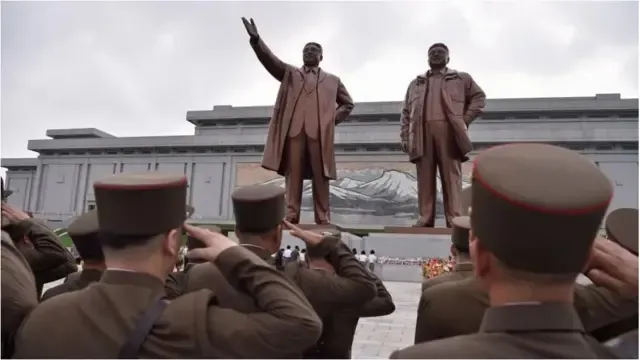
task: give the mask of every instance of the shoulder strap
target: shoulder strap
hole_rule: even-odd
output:
[[[120,351],[118,358],[121,359],[131,359],[136,358],[141,347],[148,335],[151,331],[154,324],[164,311],[168,304],[168,301],[164,299],[164,294],[160,294],[156,299],[152,306],[145,311],[139,319],[133,332],[129,337],[127,341]]]
[[[597,358],[602,359],[616,359],[621,358],[615,354],[612,350],[608,348],[604,345],[599,342],[594,338],[588,335],[585,335],[585,338],[589,346],[595,354]]]
[[[603,343],[609,340],[616,338],[633,330],[638,329],[638,315],[637,313],[632,316],[625,318],[619,320],[615,322],[593,330],[589,331],[589,335],[596,339],[598,342]]]

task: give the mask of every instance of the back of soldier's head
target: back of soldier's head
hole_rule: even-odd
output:
[[[186,252],[196,249],[205,247],[205,245],[199,240],[188,235],[187,234],[186,247]],[[196,225],[199,227],[206,229],[215,233],[220,233],[222,232],[221,228],[215,225]],[[187,264],[193,264],[207,261],[205,260],[185,258],[184,261],[185,269]]]
[[[158,261],[158,265],[170,271],[175,263],[181,243],[181,227],[187,216],[186,196],[187,192],[187,178],[182,175],[151,172],[136,174],[120,174],[97,181],[94,185],[94,190],[100,228],[100,237],[107,262],[112,258],[133,262]]]
[[[326,249],[319,247],[311,247],[307,246],[306,249],[306,255],[305,255],[308,260],[324,260],[326,256]],[[342,234],[340,230],[332,227],[328,227],[326,228],[316,228],[311,231],[313,231],[320,234],[324,236],[331,236],[340,239]],[[358,255],[356,252],[354,255]]]
[[[605,226],[607,237],[611,240],[616,242],[629,251],[638,256],[639,234],[638,230],[639,218],[638,209],[632,208],[618,208],[610,213],[605,220]]]
[[[92,209],[76,218],[67,228],[67,233],[73,243],[78,256],[82,261],[86,262],[100,263],[104,262],[104,254],[102,250],[102,245],[100,240],[100,236],[97,209]]]
[[[469,258],[469,244],[470,222],[470,218],[467,216],[457,218],[455,222],[452,225],[452,235],[451,233],[452,251],[453,255],[460,257]]]
[[[501,274],[506,276],[505,281],[525,281],[533,283],[556,283],[573,284],[577,276],[584,268],[590,255],[593,243],[613,194],[611,183],[592,161],[573,151],[545,144],[510,144],[492,148],[481,153],[475,159],[473,172],[471,225],[472,237],[470,248],[476,273],[480,277],[490,278],[494,275]]]
[[[285,204],[285,190],[281,187],[274,185],[269,184],[265,185],[256,185],[241,187],[235,190],[232,195],[232,200],[235,218],[235,229],[236,235],[241,243],[264,242],[274,253],[280,248],[282,237],[282,222],[284,218]]]

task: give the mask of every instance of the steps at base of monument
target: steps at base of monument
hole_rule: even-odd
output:
[[[387,226],[383,229],[385,233],[406,234],[418,234],[441,235],[449,235],[453,232],[450,228],[442,227],[423,227],[401,226]]]
[[[334,224],[322,225],[307,223],[298,224],[299,227],[306,230],[317,231],[323,231],[324,228],[327,231],[336,230],[343,233],[349,233],[355,236],[361,237],[370,235],[372,233],[384,233],[384,226],[378,225],[354,224]]]

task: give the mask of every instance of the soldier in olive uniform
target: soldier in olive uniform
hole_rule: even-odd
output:
[[[187,273],[197,264],[207,262],[199,259],[185,259],[184,266],[181,271],[172,272],[168,277],[165,286],[165,292],[168,299],[174,299],[182,295],[185,291],[185,287],[187,283]],[[200,241],[188,235],[186,245],[188,251],[204,247],[205,245]],[[202,225],[200,227],[215,233],[221,233],[221,229],[217,226],[213,225]]]
[[[103,253],[99,237],[99,230],[97,210],[93,209],[83,214],[73,221],[67,229],[68,234],[71,238],[80,256],[83,260],[83,268],[76,277],[68,278],[64,283],[49,289],[42,296],[42,301],[67,292],[76,291],[82,289],[95,282],[99,281],[106,267]]]
[[[329,323],[325,325],[328,336],[324,340],[324,357],[332,359],[350,359],[352,347],[359,319],[365,317],[376,317],[389,315],[395,311],[395,305],[391,295],[388,291],[379,277],[370,271],[370,275],[375,283],[377,291],[376,297],[365,303],[362,307],[342,310],[336,313]]]
[[[272,254],[278,251],[281,245],[282,237],[282,220],[285,215],[284,189],[274,185],[259,185],[239,188],[231,194],[236,224],[235,233],[239,241],[239,245],[251,252],[275,268]],[[204,289],[209,289],[215,292],[222,307],[227,307],[246,313],[255,312],[255,305],[253,299],[239,291],[233,285],[228,282],[221,272],[213,263],[195,264],[188,273],[185,279],[184,292],[187,293]],[[266,357],[285,357],[294,356],[288,346],[280,344],[263,356]]]
[[[449,296],[455,286],[452,282],[474,279],[473,267],[469,253],[469,235],[470,225],[468,219],[460,217],[456,223],[452,224],[452,251],[456,257],[456,264],[452,272],[443,274],[423,282],[422,292],[418,306],[415,334],[415,344],[436,339],[465,334],[467,328],[478,329],[480,322],[476,319],[481,319],[485,309],[488,305],[487,296],[483,289],[473,281],[465,281],[465,285],[460,288],[466,292],[458,297]]]
[[[371,279],[375,284],[376,288],[376,296],[372,299],[366,302],[361,306],[346,308],[337,311],[325,321],[324,326],[325,335],[322,341],[322,346],[315,355],[316,357],[336,359],[350,359],[352,346],[358,322],[361,317],[375,317],[389,315],[395,311],[395,305],[390,294],[384,285],[381,279],[372,272],[369,272]],[[336,271],[326,258],[311,249],[305,260],[305,267],[318,271],[335,275]],[[342,234],[336,229],[330,228],[325,231],[319,229],[313,230],[324,235],[340,238]],[[289,265],[288,272],[297,267],[294,265]]]
[[[453,337],[419,344],[393,353],[392,358],[596,358],[613,356],[602,345],[587,335],[580,319],[572,304],[575,284],[578,275],[587,267],[593,243],[612,197],[613,189],[607,177],[588,159],[572,151],[545,144],[511,144],[496,147],[480,153],[474,161],[473,177],[470,251],[474,264],[475,274],[487,289],[491,306],[486,310],[478,333]]]
[[[605,224],[605,228],[608,238],[616,242],[633,254],[638,255],[639,231],[638,233],[639,216],[638,209],[626,208],[620,208],[611,212],[607,217]]]
[[[30,217],[27,213],[11,205],[6,203],[6,198],[13,192],[4,189],[4,183],[2,180],[2,230],[6,231],[18,249],[27,261],[35,277],[36,289],[39,297],[44,284],[63,278],[69,274],[77,271],[77,266],[73,257],[64,247],[55,233],[41,221]]]
[[[2,307],[1,311],[2,327],[1,331],[2,349],[1,353],[3,358],[10,358],[13,353],[14,337],[23,320],[27,315],[38,303],[38,299],[35,284],[35,280],[27,262],[15,246],[7,233],[2,230],[1,237],[1,264],[2,274],[0,283],[1,285],[1,303]]]
[[[638,256],[638,244],[639,240],[638,225],[639,221],[638,213],[638,209],[624,208],[620,208],[611,212],[607,217],[605,223],[605,227],[608,238],[616,242],[634,255]],[[635,304],[630,304],[629,308],[635,309],[636,311],[623,318],[616,319],[617,321],[604,325],[592,333],[595,338],[601,341],[605,341],[614,338],[630,331],[638,329],[637,297]]]
[[[473,264],[470,264],[470,276],[458,283],[440,284],[423,292],[419,303],[415,334],[415,344],[428,341],[455,336],[475,333],[479,330],[484,313],[489,306],[489,298],[481,283],[473,277]],[[616,294],[609,289],[593,284],[586,285],[576,284],[574,295],[574,306],[583,323],[586,330],[599,341],[606,341],[637,327],[637,297],[624,298]],[[606,219],[607,229],[612,229],[625,239],[632,252],[638,254],[633,249],[633,243],[637,247],[637,209],[635,214],[630,213],[632,209],[614,210]],[[463,209],[471,209],[470,187],[463,189]],[[467,239],[470,226],[469,217],[460,217],[456,222],[467,228]],[[454,239],[456,227],[454,223]]]
[[[322,235],[312,231],[305,230],[285,220],[284,224],[290,231],[291,235],[297,237],[306,243],[306,262],[302,264],[298,262],[288,263],[285,267],[284,271],[303,291],[322,320],[324,327],[322,337],[315,346],[305,352],[304,358],[317,358],[344,357],[346,353],[348,342],[348,338],[354,323],[353,318],[346,322],[343,313],[345,309],[354,309],[360,311],[377,296],[375,281],[371,274],[349,249],[341,239],[330,232],[324,232]],[[333,340],[345,333],[345,343],[337,343]],[[342,328],[337,334],[332,333],[337,327]],[[319,246],[315,244],[326,244],[330,246]]]
[[[423,292],[430,287],[444,282],[462,280],[473,276],[473,266],[469,254],[469,229],[458,226],[452,226],[452,233],[451,238],[452,242],[451,249],[451,253],[455,260],[455,265],[452,271],[424,280],[422,284],[422,290]]]
[[[634,209],[625,209],[620,211],[615,211],[610,214],[606,222],[607,234],[612,241],[600,238],[596,239],[590,269],[587,274],[594,283],[610,288],[621,296],[630,296],[637,297],[638,291],[638,258],[637,254],[638,238],[638,211]],[[619,358],[638,358],[638,341],[637,314],[607,327],[596,335],[612,335],[616,337],[606,343]],[[621,331],[628,331],[620,336]]]
[[[184,224],[187,177],[157,173],[121,174],[97,181],[94,185],[101,239],[107,268],[100,281],[84,289],[60,295],[42,303],[33,310],[16,337],[15,358],[260,358],[276,345],[302,350],[313,345],[321,334],[321,322],[302,294],[282,274],[248,251],[222,235]],[[184,295],[168,303],[164,298],[164,285],[167,276],[174,266],[180,248],[182,226],[192,236],[206,243],[206,248],[193,250],[190,256],[213,261],[230,283],[237,286],[254,300],[257,308],[251,315],[220,307],[214,293],[204,290]]]
[[[307,253],[313,250],[330,258],[330,263],[337,271],[338,276],[328,276],[297,262],[289,262],[284,270],[290,279],[301,280],[296,281],[321,318],[345,307],[360,306],[375,296],[374,284],[367,272],[338,238],[329,235],[323,236],[288,224],[292,229],[292,235],[297,236],[307,244]],[[285,204],[284,191],[281,187],[269,185],[255,185],[237,189],[232,195],[236,224],[236,234],[241,245],[247,248],[266,261],[270,261],[272,254],[277,252],[281,244]],[[253,312],[255,307],[253,301],[229,285],[219,274],[215,266],[206,264],[194,266],[187,278],[187,292],[207,288],[214,290],[219,296],[221,306],[228,307],[244,312]],[[272,350],[273,356],[289,357],[298,356],[303,352],[288,345],[295,340],[286,339],[286,343],[280,345]]]
[[[488,296],[480,281],[472,277],[460,281],[443,283],[432,287],[423,292],[420,300],[416,324],[415,343],[419,343],[439,339],[460,335],[476,333],[480,328],[484,313],[490,304]],[[587,332],[600,341],[605,341],[637,327],[638,296],[628,297],[623,297],[604,287],[593,284],[584,285],[576,284],[574,291],[574,306]],[[464,227],[470,227],[469,217],[459,217],[456,223]]]

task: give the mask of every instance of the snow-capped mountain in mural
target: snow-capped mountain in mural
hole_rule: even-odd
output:
[[[415,176],[409,172],[394,170],[368,169],[364,170],[339,171],[337,180],[332,181],[330,185],[330,203],[334,221],[336,217],[353,217],[349,215],[383,217],[387,223],[398,223],[388,218],[404,219],[399,222],[412,221],[417,213],[417,182]],[[311,181],[305,181],[302,204],[303,212],[311,212],[313,204]],[[444,217],[439,183],[436,210],[438,218]],[[266,182],[284,187],[285,183],[283,178],[276,178]],[[356,221],[370,223],[376,220],[371,218],[369,221]]]
[[[353,190],[375,198],[382,198],[397,202],[403,202],[408,200],[417,199],[417,184],[416,180],[412,175],[396,170],[385,171],[379,178],[373,180],[359,185],[353,188]]]

